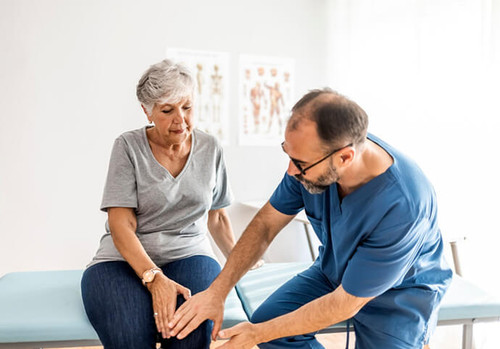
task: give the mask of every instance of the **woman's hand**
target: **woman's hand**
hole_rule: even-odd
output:
[[[259,259],[250,269],[250,270],[254,270],[259,268],[262,267],[265,263],[265,261],[263,259]]]
[[[162,338],[170,338],[170,333],[168,325],[175,313],[177,301],[177,295],[180,294],[187,300],[191,297],[191,293],[189,289],[169,279],[162,273],[158,273],[153,282],[147,283],[147,289],[151,292],[153,304],[153,308],[157,330],[162,333]]]

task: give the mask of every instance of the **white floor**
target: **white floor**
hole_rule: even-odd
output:
[[[474,349],[500,349],[500,322],[496,322],[494,323],[484,323],[474,325],[474,331],[473,335],[474,341]],[[431,339],[430,345],[430,349],[462,349],[462,326],[439,326],[436,330]],[[345,349],[345,334],[331,334],[329,335],[320,335],[317,339],[328,349]],[[354,344],[355,340],[353,335],[351,337],[349,349],[354,349],[355,345]]]
[[[474,349],[500,349],[500,322],[492,323],[476,324],[474,327]],[[439,326],[436,330],[430,344],[430,349],[462,349],[462,337],[461,326]],[[318,340],[324,345],[326,349],[345,349],[345,334],[339,334],[319,335]],[[351,336],[349,349],[354,349],[355,336]],[[219,341],[211,346],[212,349],[222,345],[225,341]],[[68,349],[102,349],[102,347],[87,347],[85,348],[65,348]]]

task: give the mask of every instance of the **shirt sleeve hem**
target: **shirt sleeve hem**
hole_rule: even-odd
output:
[[[119,207],[126,208],[130,208],[137,209],[137,205],[132,203],[115,203],[111,204],[106,204],[101,205],[100,210],[106,213],[109,208]]]
[[[349,284],[342,283],[342,286],[345,291],[346,292],[351,295],[356,297],[367,298],[372,297],[376,297],[384,293],[386,289],[379,288],[381,289],[375,289],[371,290],[372,292],[368,291],[358,290],[351,288]]]
[[[227,207],[231,205],[233,200],[229,200],[229,201],[224,202],[217,205],[212,206],[211,205],[210,210],[216,210],[221,209]]]
[[[289,210],[285,209],[279,205],[279,200],[272,197],[271,197],[269,201],[269,202],[273,208],[274,208],[281,213],[288,215],[295,215],[299,213],[303,208],[301,208],[298,210]]]

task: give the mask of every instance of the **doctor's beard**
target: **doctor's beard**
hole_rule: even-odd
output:
[[[335,167],[329,163],[328,171],[324,174],[318,177],[316,181],[312,181],[305,179],[302,174],[295,175],[295,179],[299,181],[309,193],[313,194],[317,194],[321,193],[327,189],[331,185],[337,182],[340,178],[337,172]]]

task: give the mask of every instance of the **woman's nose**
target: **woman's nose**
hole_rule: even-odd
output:
[[[181,107],[175,114],[175,121],[179,123],[182,123],[184,121],[185,117],[185,112]]]

